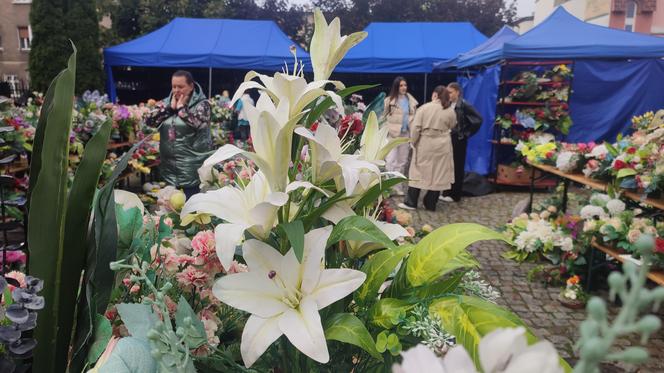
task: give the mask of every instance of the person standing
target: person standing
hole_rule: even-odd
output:
[[[416,108],[418,103],[413,96],[408,93],[408,86],[405,78],[398,76],[393,82],[389,96],[384,100],[384,116],[388,130],[388,138],[409,137],[410,125],[414,118]],[[397,146],[389,152],[386,158],[386,167],[387,171],[398,172],[405,175],[409,153],[409,145],[405,143]],[[397,185],[394,190],[399,196],[404,194],[402,185]]]
[[[159,127],[160,139],[160,173],[166,183],[182,190],[187,197],[199,192],[199,178],[197,170],[201,167],[205,159],[209,156],[212,149],[212,143],[210,129],[210,120],[211,110],[210,105],[199,84],[195,82],[189,71],[178,70],[171,77],[172,89],[170,95],[158,104],[158,109],[146,118],[146,124],[152,126]]]
[[[440,199],[446,202],[459,202],[462,196],[465,171],[465,164],[468,139],[476,133],[480,129],[483,120],[481,115],[470,103],[463,99],[462,94],[462,89],[458,83],[454,82],[447,85],[447,91],[456,115],[457,125],[452,131],[452,141],[454,161],[454,182],[450,190],[443,193]]]
[[[405,201],[397,206],[411,211],[417,207],[419,196],[422,189],[428,190],[422,202],[428,211],[435,211],[437,202],[441,191],[449,189],[454,180],[451,130],[456,126],[456,117],[450,101],[449,95],[445,87],[441,85],[436,87],[432,96],[432,101],[420,107],[416,112],[411,132],[413,152],[409,170],[409,186]]]
[[[238,113],[238,136],[235,138],[245,141],[249,138],[250,134],[250,126],[248,118],[248,114],[247,108],[255,105],[254,101],[249,94],[245,93],[241,97],[237,102],[235,108]]]

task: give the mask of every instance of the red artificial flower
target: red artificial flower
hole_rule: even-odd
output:
[[[536,113],[536,117],[539,119],[543,119],[545,118],[545,114],[544,111],[540,110],[539,109]]]
[[[636,149],[635,147],[631,147],[627,149],[627,153],[630,154],[634,154],[636,153]]]
[[[623,161],[618,159],[618,160],[615,161],[613,166],[614,170],[619,170],[623,169],[627,167],[627,164]]]
[[[567,103],[562,103],[560,106],[563,110],[567,110],[568,109],[568,105]]]
[[[551,159],[554,155],[555,153],[552,151],[548,151],[550,152],[547,152],[545,156],[546,156],[547,159]]]
[[[658,237],[656,240],[655,252],[657,253],[664,254],[664,238]]]
[[[310,129],[312,132],[316,132],[316,131],[318,127],[319,123],[317,121],[315,122],[311,125]]]

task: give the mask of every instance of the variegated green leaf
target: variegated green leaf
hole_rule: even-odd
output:
[[[485,240],[506,240],[502,234],[480,225],[471,223],[459,223],[444,226],[435,230],[420,241],[410,255],[407,270],[407,278],[412,286],[420,286],[437,279],[448,270],[451,261],[461,253],[465,251],[466,247],[478,241]]]
[[[415,248],[411,245],[404,245],[394,249],[390,249],[384,250],[375,254],[362,266],[361,270],[367,274],[367,278],[361,287],[355,293],[355,299],[358,304],[363,304],[367,302],[370,297],[375,297],[380,287],[388,276],[405,256]]]

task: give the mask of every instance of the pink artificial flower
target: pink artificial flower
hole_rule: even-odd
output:
[[[130,287],[131,283],[131,280],[128,278],[124,278],[122,281],[124,285],[124,286],[129,287]]]
[[[216,246],[215,241],[214,232],[210,230],[205,230],[199,232],[193,237],[191,242],[192,250],[192,255],[197,256],[208,257],[215,254]]]
[[[209,277],[207,273],[199,270],[192,266],[188,266],[184,271],[177,273],[176,277],[179,283],[184,287],[188,288],[192,287],[201,288],[207,285]]]
[[[21,272],[17,271],[11,271],[5,275],[6,278],[10,278],[14,279],[19,282],[20,286],[20,288],[25,288],[26,286],[25,278],[25,274]],[[13,291],[15,288],[15,286],[8,284],[10,291]]]
[[[6,255],[8,264],[9,263],[14,263],[19,262],[25,265],[26,261],[26,254],[22,251],[18,250],[16,251],[7,251],[5,255]],[[4,255],[0,252],[0,263],[2,263],[4,259]]]
[[[129,292],[132,294],[137,294],[140,290],[140,285],[136,284],[135,284],[130,288]]]
[[[233,261],[230,267],[228,268],[227,273],[230,274],[248,272],[248,267],[245,265],[233,260]]]
[[[192,257],[194,256],[186,255],[178,255],[177,258],[178,263],[182,266],[187,265],[193,264],[196,262],[196,258]]]
[[[169,316],[172,318],[175,314],[177,310],[177,305],[167,294],[164,298],[165,303],[169,313]]]
[[[236,166],[236,163],[233,161],[227,161],[223,166],[223,168],[224,172],[228,173],[232,171]]]

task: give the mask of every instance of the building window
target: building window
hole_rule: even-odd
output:
[[[30,50],[31,40],[31,31],[29,27],[27,26],[20,26],[16,29],[18,29],[19,45],[19,49],[22,50]]]
[[[637,5],[635,1],[628,1],[625,14],[625,30],[631,32],[635,31],[637,10],[638,10]]]

